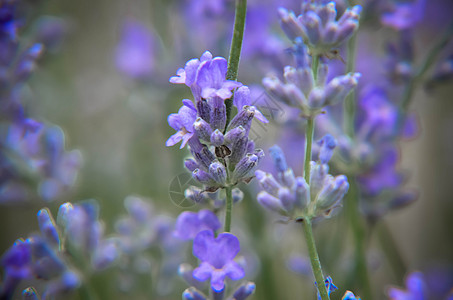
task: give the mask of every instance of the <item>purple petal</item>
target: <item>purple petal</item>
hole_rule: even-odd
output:
[[[210,278],[213,271],[213,268],[209,263],[203,262],[198,267],[194,269],[192,274],[194,278],[200,281],[204,281]]]
[[[198,71],[200,66],[200,62],[199,60],[194,58],[188,61],[185,66],[186,79],[185,84],[190,87],[195,82],[197,75],[197,69]]]
[[[205,231],[199,232],[195,238],[193,244],[193,255],[200,259],[202,261],[207,261],[207,260],[209,256],[208,252],[211,244],[214,242],[214,235],[212,231],[207,230]]]
[[[216,269],[212,271],[211,284],[212,289],[216,291],[217,292],[219,292],[223,290],[225,286],[224,281],[226,275],[224,270],[220,270]]]
[[[246,86],[242,86],[235,91],[234,99],[233,100],[233,104],[239,109],[237,110],[242,110],[242,107],[245,105],[251,105],[250,100],[250,91],[248,87]]]
[[[169,147],[173,146],[181,141],[184,135],[185,134],[181,131],[178,131],[169,138],[166,142],[166,146]]]
[[[245,275],[244,269],[237,263],[234,261],[229,262],[224,268],[226,275],[232,279],[233,280],[237,280],[242,279]]]
[[[210,51],[205,51],[200,58],[200,61],[203,62],[208,60],[212,60],[213,56]]]
[[[178,75],[174,76],[170,77],[169,83],[179,84],[184,84],[186,80],[186,73],[184,69],[183,68],[179,68],[176,73]]]

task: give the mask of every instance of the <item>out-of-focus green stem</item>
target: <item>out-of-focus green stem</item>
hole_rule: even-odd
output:
[[[306,131],[306,145],[305,150],[304,171],[304,178],[308,185],[310,181],[310,165],[312,153],[312,144],[314,132],[314,121],[313,117],[309,117],[307,118]]]
[[[318,290],[322,300],[330,300],[324,281],[324,276],[322,270],[321,265],[317,251],[312,229],[312,224],[310,219],[306,217],[303,222],[305,237],[309,253],[312,269],[317,285]]]
[[[354,271],[353,275],[362,290],[364,299],[372,299],[372,293],[369,278],[366,257],[366,249],[365,245],[366,231],[366,225],[360,212],[359,207],[359,193],[357,184],[355,178],[351,177],[348,178],[350,186],[346,199],[346,209],[347,219],[349,220],[353,235],[355,248],[354,263]]]
[[[315,80],[315,82],[316,82],[318,71],[319,62],[320,58],[319,55],[313,55],[312,60],[312,68],[313,76]]]
[[[344,115],[343,124],[345,133],[352,138],[355,135],[354,128],[355,113],[356,103],[355,98],[356,100],[355,91],[353,90],[345,97],[344,108]],[[357,34],[355,33],[348,42],[347,47],[347,58],[346,73],[354,72],[355,67],[355,61],[357,38]]]
[[[382,220],[378,226],[377,231],[378,229],[378,237],[382,248],[386,256],[389,260],[389,263],[396,277],[400,284],[402,284],[403,279],[407,271],[406,263],[401,255],[401,253],[398,248],[395,240],[393,237],[392,233],[389,229],[386,223]]]
[[[228,66],[226,80],[237,80],[238,69],[240,58],[242,46],[243,37],[245,25],[246,14],[247,4],[247,0],[236,0],[235,13],[235,17],[233,33],[228,62]],[[225,123],[228,125],[231,119],[231,114],[233,99],[231,98],[225,101],[227,118]]]
[[[442,36],[427,55],[413,76],[409,80],[406,85],[404,90],[400,106],[400,116],[398,120],[398,129],[401,130],[406,120],[408,108],[413,98],[413,94],[418,84],[421,80],[425,74],[428,69],[433,65],[437,57],[440,53],[445,47],[448,43],[450,39],[453,34],[453,22],[450,22],[449,26]]]
[[[226,209],[225,216],[224,231],[226,232],[230,232],[231,228],[232,208],[233,204],[232,195],[232,188],[231,186],[227,186],[225,189],[226,193]]]

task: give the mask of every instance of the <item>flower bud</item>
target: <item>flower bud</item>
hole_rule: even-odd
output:
[[[50,212],[47,208],[43,208],[45,209],[41,209],[38,213],[38,221],[40,229],[41,232],[44,237],[50,244],[54,246],[58,246],[60,242],[60,240],[57,228],[54,220]]]
[[[211,127],[207,122],[200,117],[198,117],[195,121],[193,125],[194,130],[196,131],[200,139],[204,140],[204,141],[208,142],[210,141],[210,137],[212,132]]]
[[[211,144],[217,147],[223,145],[224,141],[224,136],[222,132],[218,129],[217,129],[211,134],[210,139]]]
[[[256,286],[253,282],[248,282],[244,284],[243,284],[235,291],[233,295],[233,299],[238,300],[244,300],[246,299],[255,292]]]
[[[265,191],[262,191],[258,193],[257,198],[258,202],[263,206],[268,209],[279,213],[283,211],[284,210],[279,199],[271,195]]]
[[[227,175],[226,170],[224,165],[217,160],[216,160],[210,165],[209,170],[209,174],[211,178],[215,180],[218,184],[223,185],[225,184],[227,179]]]

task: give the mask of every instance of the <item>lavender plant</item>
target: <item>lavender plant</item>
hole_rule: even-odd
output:
[[[45,17],[29,28],[24,21],[31,15],[58,8],[32,6],[25,0],[0,0],[0,203],[23,204],[17,208],[6,207],[1,213],[2,238],[0,243],[6,250],[0,260],[0,299],[175,299],[219,300],[316,298],[321,299],[451,299],[451,265],[429,271],[429,260],[413,259],[414,253],[399,252],[403,243],[414,238],[410,233],[393,235],[398,228],[386,226],[390,213],[414,202],[422,193],[406,185],[408,174],[400,164],[401,143],[420,134],[421,121],[411,109],[414,96],[421,86],[434,95],[451,77],[451,52],[447,54],[453,30],[451,24],[421,56],[418,37],[429,23],[433,27],[432,11],[441,5],[420,0],[396,1],[254,0],[228,1],[153,1],[136,3],[125,11],[114,5],[103,11],[107,15],[118,9],[118,13],[106,27],[120,29],[118,41],[107,40],[116,34],[103,30],[105,16],[97,15],[93,24],[76,22],[83,41],[66,49],[72,68],[77,69],[79,49],[90,49],[90,63],[79,67],[85,70],[67,84],[58,58],[51,62],[48,55],[38,80],[32,76],[44,51],[62,50],[61,38],[71,22]],[[58,97],[61,89],[70,100],[72,84],[88,91],[87,79],[103,59],[113,64],[122,76],[108,70],[96,83],[89,105],[72,103],[78,113],[63,122],[67,125],[76,120],[75,138],[89,163],[79,190],[72,191],[81,163],[80,151],[65,151],[65,134],[41,115],[59,111],[58,105],[32,102],[29,95],[36,93],[37,98]],[[102,132],[102,139],[116,141],[109,155],[113,160],[103,166],[102,177],[112,181],[107,187],[101,185],[96,168],[105,161],[93,159],[80,131]],[[190,175],[183,174],[172,180],[184,188],[179,194],[170,187],[170,198],[178,207],[169,207],[166,186],[160,186],[176,173],[180,164]],[[440,253],[449,249],[447,238],[439,248],[419,231],[423,243]],[[103,4],[92,3],[82,19],[89,20]],[[47,208],[38,209],[30,200],[38,197],[46,201]],[[88,41],[102,32],[104,37],[92,49]],[[170,75],[170,83],[189,87],[190,94],[165,83]],[[24,236],[12,242],[9,226],[20,224],[13,237]],[[433,226],[427,211],[422,219],[425,228]],[[48,74],[58,74],[55,87],[45,88],[53,79]],[[110,54],[104,51],[103,44],[117,44]],[[229,59],[222,57],[230,38]],[[29,221],[38,231],[27,234]],[[130,194],[132,189],[145,196],[119,196]],[[157,127],[167,119],[168,130]],[[181,203],[172,198],[176,194],[185,200]],[[277,119],[271,111],[276,107],[280,114]],[[178,109],[174,99],[184,99]],[[167,148],[179,144],[180,151]],[[446,217],[447,209],[435,219]],[[286,267],[302,277],[287,273]],[[89,196],[99,199],[78,201]],[[266,134],[256,135],[257,127]],[[272,162],[273,172],[265,163]],[[124,97],[123,102],[110,101]]]

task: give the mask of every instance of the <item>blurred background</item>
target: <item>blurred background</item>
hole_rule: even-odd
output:
[[[168,81],[185,62],[209,50],[216,56],[228,56],[234,13],[234,1],[182,0],[97,0],[30,1],[25,13],[28,24],[21,29],[22,36],[31,39],[38,29],[39,19],[60,17],[63,34],[58,45],[46,52],[24,90],[27,110],[35,119],[60,126],[64,130],[66,149],[80,149],[83,160],[74,188],[55,201],[47,203],[37,197],[21,204],[2,206],[0,212],[0,253],[5,252],[18,237],[25,237],[38,229],[36,213],[46,205],[55,215],[61,203],[95,198],[100,204],[100,217],[105,223],[106,235],[113,233],[115,220],[125,213],[123,201],[127,195],[140,195],[152,202],[156,213],[175,217],[185,209],[173,202],[170,196],[170,185],[177,176],[184,176],[183,158],[189,155],[188,150],[165,146],[165,141],[175,132],[167,123],[167,116],[180,108],[182,99],[192,97],[187,86],[171,85]],[[401,253],[406,273],[418,270],[453,280],[453,107],[451,82],[436,84],[428,89],[420,84],[409,111],[416,111],[419,132],[415,138],[400,142],[399,165],[405,176],[405,186],[418,191],[418,199],[408,206],[385,215],[370,231],[367,239],[368,259],[373,292],[378,300],[384,298],[388,286],[403,286],[404,280],[395,273],[391,261],[383,254],[382,239],[388,238],[382,231],[391,230],[396,247]],[[305,247],[302,230],[298,224],[279,224],[276,216],[268,214],[256,202],[257,187],[253,184],[242,186],[246,198],[234,208],[233,227],[255,262],[245,277],[257,283],[257,291],[253,299],[313,299],[313,284],[309,276],[303,275]],[[283,6],[298,11],[298,0],[275,1],[248,1],[250,6],[238,81],[256,88],[255,98],[262,102],[268,98],[260,88],[262,78],[269,72],[281,72],[281,67],[292,62],[285,50],[291,45],[279,28],[277,6]],[[344,214],[340,214],[317,225],[315,231],[322,264],[341,290],[356,288],[346,286],[345,269],[352,259],[352,242]],[[450,0],[437,0],[426,3],[424,19],[417,25],[414,37],[415,64],[430,51],[431,47],[452,20],[453,4]],[[359,32],[358,68],[363,72],[374,72],[373,63],[385,57],[386,41],[396,38],[394,33],[371,17]],[[257,146],[266,150],[279,140],[283,127],[278,118],[272,119],[266,127],[254,124]],[[125,299],[129,294],[117,292],[115,272],[106,270],[95,282],[104,290],[102,299]],[[135,294],[134,299],[179,299],[187,284],[176,278],[172,291],[148,295],[144,292]],[[287,267],[294,255],[301,257],[296,274]],[[451,41],[439,57],[439,62],[447,59],[453,48]],[[277,105],[274,109],[281,114],[289,113]],[[341,299],[342,292],[332,294],[332,299]],[[431,77],[436,68],[435,64],[426,77]],[[134,42],[145,51],[134,50]],[[339,9],[346,6],[339,0]],[[301,157],[290,159],[303,161]],[[150,284],[144,279],[143,286]]]

